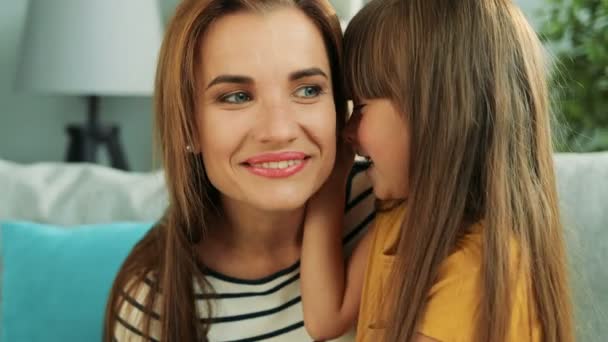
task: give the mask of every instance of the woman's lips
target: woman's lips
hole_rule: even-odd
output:
[[[242,164],[247,170],[256,175],[269,178],[284,178],[289,177],[301,171],[308,163],[309,156],[306,153],[290,151],[288,152],[282,152],[266,153],[254,156],[248,159]]]

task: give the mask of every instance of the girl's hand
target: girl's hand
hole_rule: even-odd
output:
[[[357,246],[347,264],[344,260],[342,240],[346,187],[347,179],[355,159],[353,148],[344,141],[339,141],[336,153],[336,162],[329,178],[317,193],[308,201],[302,245],[302,255],[300,268],[304,325],[309,334],[316,340],[330,340],[342,335],[349,329],[354,326],[359,308],[363,286],[363,279],[371,242],[371,234],[367,234]]]
[[[319,190],[308,202],[303,231],[301,266],[301,286],[305,328],[315,340],[329,340],[342,335],[354,324],[359,305],[363,280],[365,258],[360,258],[348,272],[344,260],[343,253],[342,238],[346,188],[348,176],[354,162],[354,153],[350,145],[341,140],[337,144],[336,158],[333,170],[328,179]]]
[[[354,157],[355,155],[352,146],[343,139],[339,138],[337,145],[334,167],[328,179],[314,196],[309,201],[309,209],[311,205],[315,207],[318,203],[322,209],[325,204],[330,206],[325,208],[331,210],[335,205],[335,200],[345,200],[346,186],[348,176],[354,163]]]

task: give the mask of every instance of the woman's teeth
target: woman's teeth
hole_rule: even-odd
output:
[[[256,168],[275,169],[283,169],[300,164],[303,160],[286,160],[288,161],[271,162],[267,162],[261,163],[251,164],[251,166]]]

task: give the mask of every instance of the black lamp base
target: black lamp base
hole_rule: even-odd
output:
[[[118,169],[128,170],[128,165],[123,153],[119,137],[119,127],[115,126],[98,127],[96,132],[93,134],[87,130],[87,128],[80,125],[68,125],[66,129],[70,139],[66,155],[67,162],[96,162],[97,149],[101,145],[105,145],[109,155],[111,166]]]
[[[114,125],[106,126],[101,126],[97,120],[97,97],[88,97],[89,103],[89,107],[88,120],[86,125],[68,125],[66,130],[70,140],[69,141],[66,157],[67,162],[97,162],[97,153],[98,147],[103,146],[107,147],[108,152],[110,159],[111,166],[118,169],[128,170],[128,165],[121,146],[119,136],[119,127]]]

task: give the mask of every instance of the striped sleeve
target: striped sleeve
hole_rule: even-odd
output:
[[[157,308],[153,311],[146,309],[142,303],[145,303],[146,297],[151,290],[149,284],[152,282],[146,279],[146,281],[132,287],[129,293],[122,292],[123,302],[116,316],[116,320],[113,335],[114,341],[124,342],[137,341],[147,341],[154,342],[159,341],[160,329],[159,317]],[[144,323],[148,317],[150,320],[150,336],[148,339],[143,331]],[[130,286],[124,287],[129,288]]]
[[[345,211],[345,230],[343,236],[343,241],[345,254],[349,255],[360,239],[365,235],[372,223],[375,217],[375,199],[370,181],[366,173],[364,172],[365,168],[361,164],[355,163],[348,182]]]

